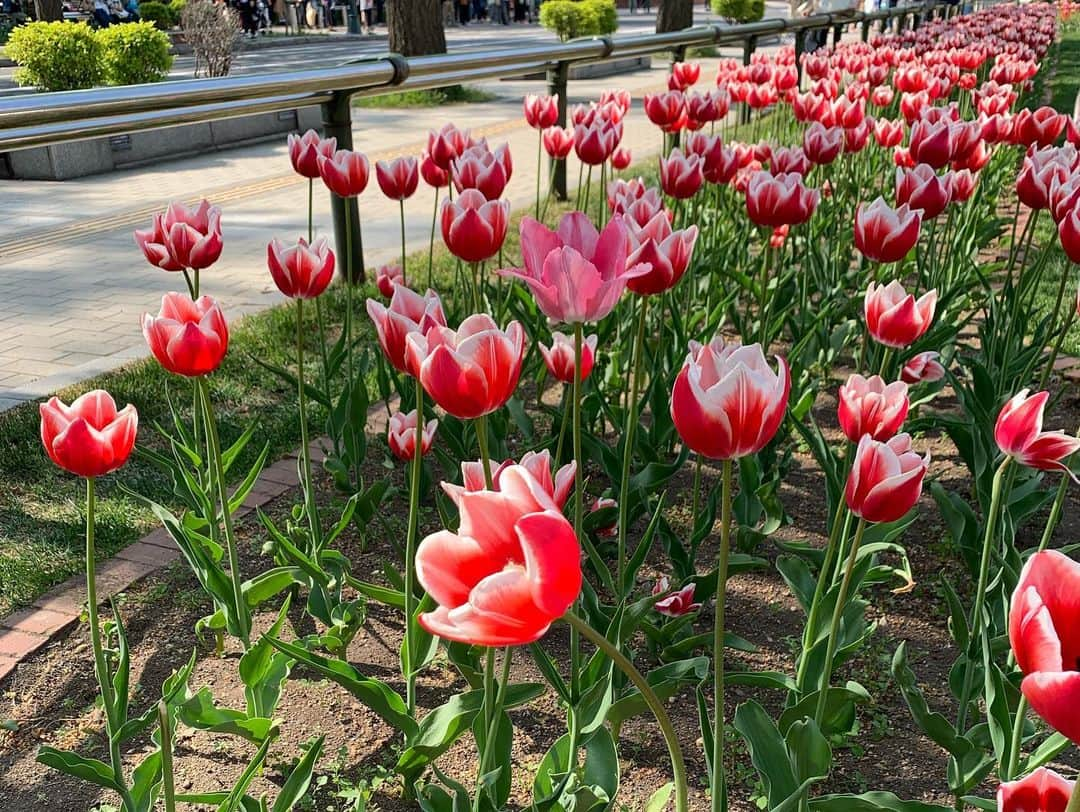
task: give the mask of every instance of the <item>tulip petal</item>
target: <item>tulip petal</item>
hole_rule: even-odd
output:
[[[1052,727],[1075,743],[1080,743],[1080,672],[1070,671],[1066,672],[1036,672],[1025,677],[1021,684],[1021,690],[1037,714]]]

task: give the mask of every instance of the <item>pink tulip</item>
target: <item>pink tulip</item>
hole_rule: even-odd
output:
[[[701,606],[701,602],[694,602],[695,585],[692,581],[679,590],[655,602],[654,607],[659,613],[668,617],[679,617],[697,611]],[[652,591],[652,595],[661,595],[670,591],[670,583],[667,576],[662,576],[655,584]]]
[[[577,157],[584,163],[591,166],[600,165],[608,159],[617,147],[621,136],[619,128],[606,122],[598,122],[591,125],[579,124],[574,126],[574,147]]]
[[[412,461],[415,457],[415,448],[417,421],[417,411],[414,409],[408,413],[396,412],[389,419],[387,439],[389,447],[394,456],[403,461]],[[426,423],[422,430],[421,457],[429,452],[439,423],[435,418]]]
[[[325,238],[318,239],[310,246],[302,236],[295,245],[287,247],[280,241],[274,238],[267,246],[267,264],[275,284],[284,295],[296,299],[310,299],[321,295],[332,281],[336,258],[327,245]]]
[[[429,154],[425,151],[421,158],[419,169],[420,174],[426,184],[431,187],[437,189],[448,186],[450,182],[449,172],[438,166]]]
[[[966,169],[951,172],[946,175],[949,180],[949,187],[950,203],[957,204],[965,202],[971,198],[976,188],[978,180],[978,174]]]
[[[787,174],[773,175],[765,171],[759,171],[750,176],[746,191],[746,203],[747,213],[751,221],[760,226],[774,228],[784,225],[796,225],[806,222],[812,215],[820,199],[819,190],[806,188],[800,174]]]
[[[509,152],[504,144],[498,151],[493,152],[483,147],[472,147],[453,161],[451,175],[455,188],[459,194],[466,189],[478,189],[487,200],[495,200],[502,195],[510,178]]]
[[[456,199],[443,201],[440,214],[441,231],[444,241],[451,253],[463,261],[473,263],[481,262],[496,255],[505,240],[509,217],[509,203],[504,200],[487,200],[482,192],[475,189],[466,189]]]
[[[903,122],[898,120],[894,121],[887,119],[876,119],[873,132],[874,137],[879,146],[886,149],[896,147],[902,142],[904,135],[904,126]]]
[[[342,198],[356,197],[364,191],[369,179],[369,164],[367,158],[361,153],[350,150],[338,150],[330,156],[320,154],[318,158],[319,171],[325,184],[330,191]]]
[[[1027,146],[1034,145],[1040,147],[1046,147],[1052,145],[1061,135],[1066,125],[1068,117],[1051,107],[1045,106],[1033,111],[1025,108],[1016,113],[1013,137],[1014,143]]]
[[[615,499],[607,497],[598,497],[593,503],[589,511],[590,514],[603,510],[608,510],[617,511],[618,507],[618,503]],[[615,519],[610,523],[600,527],[596,527],[594,531],[597,536],[603,538],[607,538],[615,536],[617,532],[617,514]]]
[[[952,146],[950,136],[950,123],[944,119],[933,123],[923,120],[917,120],[912,125],[909,138],[909,150],[916,163],[926,164],[938,170],[948,164],[952,156]]]
[[[295,171],[304,177],[311,179],[320,177],[321,172],[318,160],[320,156],[329,157],[333,155],[337,146],[336,138],[322,139],[315,130],[310,129],[301,136],[290,134],[287,140],[290,160]]]
[[[1060,431],[1042,431],[1042,425],[1045,407],[1049,398],[1049,392],[1043,391],[1029,396],[1029,389],[1023,389],[1000,410],[995,427],[995,440],[1002,451],[1024,465],[1045,470],[1059,469],[1069,471],[1063,461],[1080,448],[1080,439]]]
[[[1074,263],[1080,264],[1080,202],[1065,213],[1058,224],[1059,239],[1063,250],[1067,257]]]
[[[535,129],[543,130],[556,124],[558,117],[558,95],[548,96],[541,96],[530,94],[523,98],[523,110],[525,119],[529,126]]]
[[[138,417],[135,406],[130,404],[118,411],[111,394],[101,390],[94,390],[81,395],[68,406],[55,396],[39,405],[41,440],[50,459],[61,468],[80,477],[91,478],[102,476],[118,469],[126,463],[134,447],[137,433]]]
[[[186,295],[174,292],[164,294],[158,316],[144,315],[142,321],[143,334],[152,353],[161,365],[170,372],[189,377],[201,376],[216,370],[227,353],[229,333],[225,318],[218,304],[208,295],[193,301]]]
[[[461,419],[472,419],[491,413],[504,405],[514,392],[520,376],[525,347],[525,334],[520,324],[513,320],[503,332],[488,314],[474,314],[466,319],[456,331],[444,326],[434,326],[425,333],[415,331],[407,334],[405,344],[405,362],[408,369],[417,371],[420,382],[435,402],[447,412]]]
[[[531,288],[540,310],[553,321],[570,324],[600,321],[613,310],[628,281],[649,272],[649,265],[628,264],[630,241],[622,218],[613,218],[599,234],[586,215],[580,212],[572,212],[562,217],[555,232],[529,217],[521,219],[520,232],[524,268],[499,270],[500,274],[521,279]]]
[[[413,157],[398,157],[390,161],[377,161],[376,166],[376,173],[377,181],[383,193],[388,199],[401,201],[410,197],[416,192],[419,181],[418,161]]]
[[[417,578],[439,607],[421,615],[418,622],[429,632],[449,640],[484,646],[521,645],[538,640],[578,597],[582,582],[579,544],[572,527],[526,469],[515,465],[502,472],[500,491],[463,492],[459,506],[461,519],[457,532],[441,531],[426,537],[416,551]]]
[[[654,295],[672,288],[682,277],[689,266],[698,234],[697,225],[681,230],[673,230],[666,212],[660,211],[642,226],[629,216],[623,218],[631,238],[632,252],[627,262],[628,265],[649,265],[651,269],[647,273],[629,280],[626,286],[637,295]]]
[[[551,452],[545,449],[539,452],[529,451],[518,462],[508,459],[499,464],[492,472],[492,490],[497,491],[501,490],[502,474],[509,468],[517,466],[527,470],[539,487],[553,502],[560,511],[564,508],[573,490],[577,466],[573,460],[554,471]],[[444,481],[440,485],[456,506],[460,507],[460,497],[462,493],[483,491],[487,489],[482,460],[461,462],[462,486]]]
[[[545,152],[553,159],[565,159],[573,149],[574,143],[574,130],[551,127],[543,130],[542,141]]]
[[[387,298],[391,298],[397,285],[404,283],[404,272],[402,268],[399,264],[387,264],[378,267],[376,271],[376,287],[383,296]]]
[[[899,434],[883,443],[864,434],[859,443],[845,489],[846,502],[851,512],[869,522],[891,522],[900,519],[915,505],[921,495],[923,481],[930,459],[929,454],[922,458],[912,450],[910,435]]]
[[[406,337],[413,332],[425,333],[436,326],[445,326],[446,320],[439,296],[432,290],[422,295],[403,285],[394,285],[389,307],[373,299],[367,299],[367,311],[375,327],[380,346],[385,356],[395,369],[416,376],[416,370],[406,366]]]
[[[574,377],[576,351],[573,339],[555,330],[552,334],[552,344],[550,349],[543,343],[538,342],[538,347],[549,373],[558,381],[569,384],[573,383]],[[598,336],[594,334],[585,338],[582,344],[581,381],[587,380],[593,368],[598,340]]]
[[[842,128],[837,127],[827,128],[819,122],[813,122],[804,133],[803,142],[803,150],[807,158],[814,163],[820,165],[826,165],[832,163],[842,152],[844,145],[844,133]]]
[[[452,123],[447,123],[439,131],[429,131],[427,152],[436,166],[448,173],[454,160],[474,143],[469,132],[460,130]]]
[[[177,271],[186,269],[199,270],[209,267],[218,260],[222,251],[221,210],[204,199],[194,209],[175,202],[169,205],[165,213],[154,217],[151,229],[134,231],[135,240],[146,258],[151,264],[168,271]]]
[[[934,219],[943,212],[950,201],[950,190],[947,178],[937,175],[933,168],[925,164],[919,164],[910,169],[898,168],[896,172],[896,205],[908,204],[912,209],[923,209],[923,220]]]
[[[785,173],[805,175],[809,173],[812,166],[810,159],[801,147],[782,147],[771,150],[769,158],[770,169],[774,175]]]
[[[908,384],[931,383],[941,380],[945,377],[945,369],[939,361],[939,353],[932,351],[927,351],[917,354],[906,362],[901,373],[901,379]]]
[[[888,384],[877,374],[868,379],[853,373],[839,390],[838,416],[841,429],[850,442],[856,443],[866,434],[875,440],[884,441],[896,434],[905,420],[909,409],[908,386],[902,381],[896,381]]]
[[[631,153],[629,149],[625,147],[619,147],[611,154],[610,159],[612,168],[617,171],[621,171],[627,169],[631,163]]]
[[[684,94],[678,90],[669,90],[668,92],[653,94],[644,94],[644,107],[646,115],[650,121],[664,131],[670,133],[679,131],[685,126],[687,119],[686,100]]]
[[[1016,185],[1017,196],[1023,204],[1035,210],[1050,208],[1050,189],[1054,183],[1060,184],[1068,180],[1072,172],[1071,163],[1056,150],[1050,148],[1035,152],[1025,157],[1022,168],[1017,178]]]
[[[879,285],[871,281],[864,298],[864,315],[869,333],[879,343],[891,348],[903,348],[913,343],[925,333],[933,320],[937,297],[937,290],[931,290],[918,299],[907,293],[899,282],[895,280],[886,285]]]
[[[693,153],[686,157],[679,148],[675,148],[666,158],[661,156],[659,164],[660,185],[664,192],[671,197],[684,200],[693,197],[701,187],[704,181],[702,158]]]
[[[699,63],[687,62],[677,62],[672,65],[669,80],[669,87],[682,91],[686,91],[685,90],[698,82],[701,72],[701,66]]]
[[[786,410],[790,388],[790,374],[784,358],[777,358],[778,371],[774,373],[769,367],[760,345],[726,345],[718,336],[705,346],[692,341],[685,365],[676,378],[671,401],[671,413],[675,426],[684,442],[691,450],[713,459],[734,459],[757,453],[771,440],[779,428]]]
[[[1065,812],[1074,787],[1075,782],[1066,779],[1054,771],[1044,767],[1040,767],[1020,780],[1003,783],[999,786],[997,793],[997,812]]]
[[[857,249],[870,260],[878,262],[897,262],[903,259],[918,242],[921,224],[921,211],[904,204],[895,209],[889,206],[882,197],[878,197],[870,205],[860,204],[856,211],[854,229],[854,242]]]

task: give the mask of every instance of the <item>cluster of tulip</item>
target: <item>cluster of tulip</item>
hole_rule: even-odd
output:
[[[118,746],[133,729],[99,628],[93,566],[93,480],[122,466],[134,447],[137,416],[102,392],[42,406],[42,438],[51,459],[88,482],[87,565],[91,634],[112,750],[97,773],[132,812],[159,795],[172,803],[170,732],[175,723],[219,731],[223,723],[258,746],[253,773],[278,731],[273,715],[290,668],[299,662],[336,682],[401,734],[402,791],[428,809],[503,809],[511,789],[509,709],[537,696],[530,685],[509,683],[515,649],[525,646],[566,712],[566,732],[546,755],[533,784],[537,805],[607,803],[618,792],[617,745],[623,720],[652,711],[670,753],[673,781],[633,806],[686,810],[697,788],[718,812],[731,806],[728,723],[747,741],[771,809],[945,810],[882,793],[809,797],[832,769],[831,742],[852,735],[865,688],[832,677],[873,635],[861,591],[899,575],[902,593],[915,587],[900,538],[922,496],[931,461],[912,436],[942,428],[961,450],[983,517],[935,483],[930,487],[975,584],[970,612],[946,581],[956,647],[956,723],[930,711],[899,648],[891,669],[918,724],[951,756],[948,785],[959,809],[996,766],[1001,811],[1080,809],[1075,785],[1042,766],[1080,735],[1075,710],[1079,565],[1048,549],[1070,479],[1064,475],[1036,553],[1017,548],[1017,529],[1050,501],[1038,472],[1065,471],[1080,439],[1041,429],[1054,362],[1076,313],[1061,318],[1068,276],[1063,267],[1051,317],[1035,321],[1032,304],[1047,267],[1080,261],[1080,123],[1049,108],[1017,109],[1055,39],[1055,6],[999,7],[797,57],[792,47],[741,64],[722,59],[714,88],[700,92],[701,65],[676,62],[663,92],[644,96],[644,115],[662,131],[657,183],[613,176],[631,163],[621,135],[633,100],[621,90],[567,112],[556,97],[527,96],[523,116],[538,133],[536,205],[518,226],[520,263],[509,260],[511,153],[450,124],[429,135],[427,152],[375,165],[383,195],[401,204],[402,264],[378,268],[366,307],[377,340],[380,383],[390,411],[387,450],[408,466],[408,531],[383,584],[363,582],[333,544],[362,506],[374,513],[387,489],[361,486],[362,447],[342,440],[366,391],[366,370],[354,356],[352,239],[350,229],[342,338],[328,348],[321,302],[339,264],[324,240],[312,241],[311,189],[319,176],[347,210],[368,185],[368,159],[312,132],[288,140],[292,167],[309,182],[308,238],[267,247],[267,268],[279,291],[296,302],[296,385],[302,502],[283,529],[262,517],[274,566],[245,581],[230,518],[257,477],[265,453],[230,494],[228,470],[239,448],[221,449],[207,379],[227,356],[229,333],[220,305],[200,290],[200,276],[222,253],[219,209],[173,205],[135,238],[151,265],[185,275],[187,293],[169,293],[142,325],[150,351],[166,370],[193,380],[195,409],[168,437],[174,458],[157,460],[177,484],[185,515],[154,505],[214,605],[199,627],[239,641],[246,709],[215,709],[208,689],[189,691],[190,664],[167,682],[157,717],[160,758],[128,782]],[[806,614],[794,675],[731,670],[724,649],[739,644],[724,617],[729,575],[775,564]],[[827,545],[783,544],[773,562],[753,554],[785,518],[779,494],[797,444],[810,450],[824,479]],[[402,695],[345,660],[370,598],[402,612]],[[311,395],[330,410],[329,440],[354,470],[341,520],[328,530],[319,514],[307,404]],[[407,273],[404,206],[422,178],[435,190],[426,292]],[[540,163],[546,151],[554,168],[574,151],[581,165],[576,206],[549,228]],[[266,635],[252,639],[252,611],[293,586],[320,632],[295,642],[282,639],[290,595]],[[679,737],[662,698],[694,690],[705,769],[690,782]],[[441,647],[468,686],[456,699],[423,715],[416,685]],[[438,758],[469,730],[476,740],[478,768],[472,790],[434,767]],[[724,698],[731,683],[778,691],[787,698],[778,720],[752,699],[728,714]],[[666,499],[693,453],[690,527],[669,524]],[[321,375],[305,371],[304,301],[315,300]],[[457,263],[455,283],[442,297],[434,289],[435,231]],[[845,367],[835,414],[840,440],[822,427],[818,392],[832,390]],[[987,226],[1008,186],[1017,197],[1011,235]],[[1008,251],[993,287],[978,254],[1001,236]],[[569,624],[569,654],[560,665],[542,640],[557,621]],[[922,413],[948,384],[965,414]],[[86,775],[81,757],[45,748],[43,762]],[[543,380],[545,370],[560,386],[558,408],[521,382]],[[1040,211],[1050,211],[1060,237],[1034,249]],[[435,503],[445,528],[419,538],[423,503]],[[312,747],[286,787],[306,787],[321,748]],[[963,345],[959,326],[980,311],[980,342]],[[1027,718],[1028,705],[1059,733],[1042,742]],[[647,580],[641,573],[659,543],[668,557]],[[532,448],[518,458],[506,439],[516,428]],[[442,491],[428,487],[433,456],[442,463]],[[712,608],[712,630],[692,633],[704,605]],[[1005,615],[1015,658],[1000,657]],[[698,553],[716,529],[714,562]],[[651,659],[634,650],[634,636],[647,640]],[[718,486],[701,493],[716,460]],[[603,194],[590,200],[594,167]]]

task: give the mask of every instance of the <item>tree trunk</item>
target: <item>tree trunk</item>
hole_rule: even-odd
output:
[[[406,57],[432,54],[446,53],[446,47],[441,0],[387,0],[385,8],[389,33],[389,49]]]
[[[36,19],[40,21],[59,21],[63,19],[62,0],[34,0],[34,11]]]
[[[680,30],[691,27],[693,23],[693,5],[696,0],[660,0],[658,8],[656,24],[656,32],[661,33]]]

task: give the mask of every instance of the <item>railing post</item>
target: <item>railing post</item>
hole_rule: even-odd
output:
[[[841,22],[833,25],[833,47],[836,48],[840,44],[843,33],[844,26]]]
[[[865,43],[868,42],[872,23],[871,19],[863,19],[861,23],[861,31],[860,33],[861,41]]]
[[[331,193],[331,207],[335,249],[335,254],[340,272],[344,276],[348,267],[347,258],[347,227],[352,229],[352,282],[358,283],[364,281],[365,275],[358,205],[354,204],[346,207],[345,200]],[[340,92],[334,93],[329,100],[322,105],[324,136],[337,138],[338,149],[353,149],[350,93]]]
[[[797,87],[801,92],[802,87],[803,69],[802,59],[805,52],[806,30],[796,29],[794,33],[795,40],[794,44],[795,62],[798,80]]]
[[[753,54],[756,49],[757,39],[756,35],[749,35],[743,42],[743,55],[742,62],[744,66],[750,66]],[[751,113],[749,105],[745,102],[741,103],[740,120],[741,125],[750,123]]]
[[[558,101],[557,106],[558,113],[557,126],[565,129],[567,124],[567,97],[568,79],[570,63],[561,61],[547,71],[548,93],[552,96],[557,96]],[[566,159],[557,160],[549,157],[549,168],[552,180],[552,192],[557,200],[563,201],[568,200]]]

